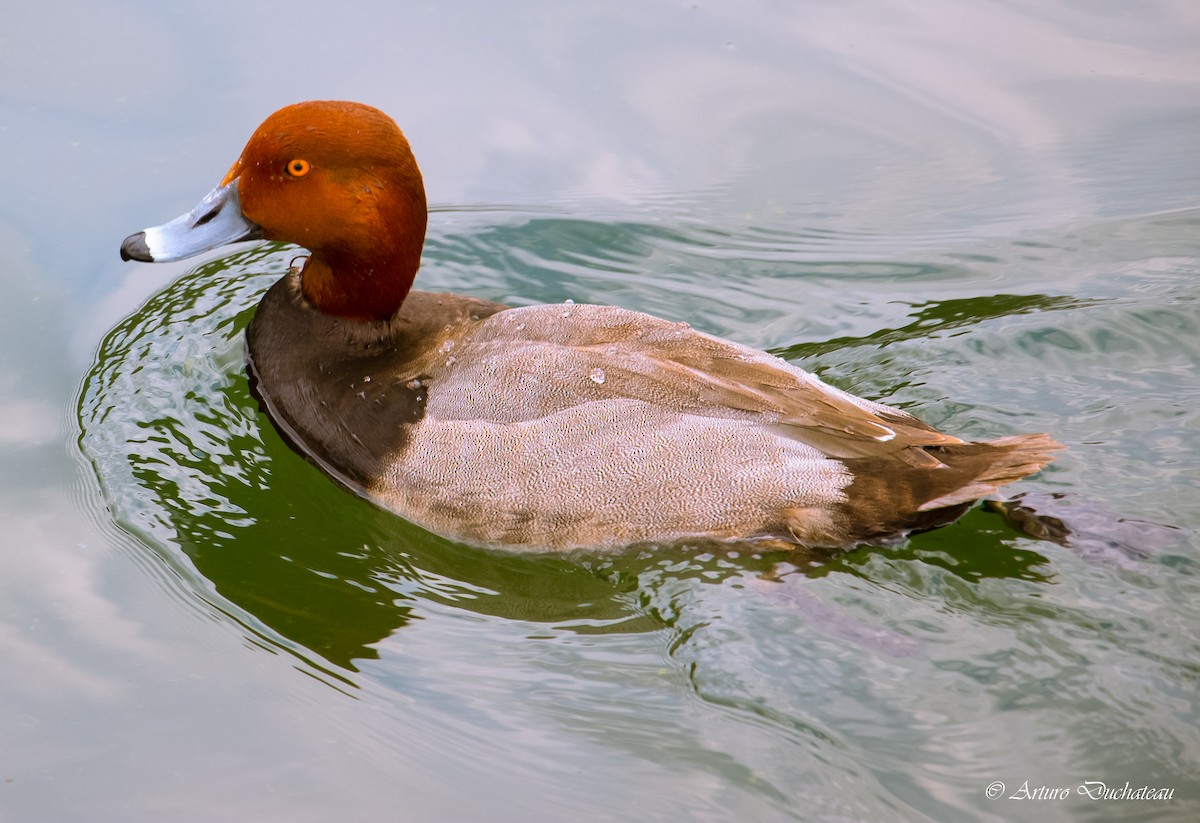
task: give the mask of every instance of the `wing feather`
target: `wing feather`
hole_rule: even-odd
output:
[[[891,453],[913,466],[938,467],[941,461],[925,447],[958,444],[962,440],[938,432],[904,411],[852,396],[771,355],[638,312],[604,306],[572,305],[528,307],[503,311],[487,319],[453,351],[453,378],[459,385],[457,391],[442,392],[441,416],[485,416],[496,412],[486,395],[498,390],[523,399],[505,409],[507,416],[541,417],[582,403],[618,399],[634,399],[694,415],[759,419],[778,434],[808,444],[835,458],[880,456]]]

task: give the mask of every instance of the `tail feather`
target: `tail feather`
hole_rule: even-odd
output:
[[[975,501],[991,494],[1001,487],[1034,473],[1044,467],[1063,446],[1046,434],[1027,434],[1003,437],[989,441],[915,447],[936,460],[914,460],[897,453],[869,458],[850,458],[843,461],[855,479],[844,492],[847,498],[834,518],[836,525],[827,531],[829,543],[850,545],[861,542],[890,541],[913,532],[928,530],[953,521]]]
[[[963,484],[921,504],[917,511],[930,511],[941,508],[971,502],[992,493],[998,488],[1034,473],[1053,460],[1053,452],[1062,449],[1062,445],[1044,433],[1009,436],[979,443],[971,443],[958,447],[947,447],[949,453],[961,452],[963,464],[978,465],[980,470]],[[944,462],[954,467],[957,462],[948,456]]]

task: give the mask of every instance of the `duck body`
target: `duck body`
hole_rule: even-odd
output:
[[[349,103],[305,103],[276,112],[256,133],[228,176],[190,215],[126,239],[122,257],[147,260],[174,259],[175,250],[261,237],[299,242],[313,251],[307,263],[268,289],[247,332],[247,367],[256,396],[287,441],[344,485],[432,532],[473,545],[524,550],[612,548],[636,544],[767,539],[812,547],[846,547],[865,542],[885,543],[953,520],[976,499],[1043,466],[1059,444],[1041,433],[972,444],[941,433],[901,410],[852,396],[769,354],[641,313],[611,306],[563,304],[512,308],[466,296],[410,291],[425,227],[424,194],[400,130],[376,109]]]

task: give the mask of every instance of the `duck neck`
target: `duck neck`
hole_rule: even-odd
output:
[[[301,272],[302,294],[315,308],[327,314],[358,321],[375,321],[388,319],[397,312],[411,288],[419,266],[424,236],[424,224],[419,231],[410,232],[407,237],[395,237],[389,247],[380,241],[371,245],[369,258],[338,250],[314,249]]]
[[[387,319],[396,313],[411,287],[415,274],[415,269],[398,274],[391,270],[381,261],[374,261],[368,265],[337,265],[313,252],[301,272],[302,294],[320,312],[352,320],[370,321]]]

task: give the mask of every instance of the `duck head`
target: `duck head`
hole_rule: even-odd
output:
[[[302,271],[303,295],[320,311],[350,319],[377,320],[393,316],[410,289],[418,267],[426,229],[427,207],[421,175],[404,134],[386,114],[367,105],[336,101],[312,101],[288,106],[271,115],[254,133],[220,185],[202,199],[194,209],[170,222],[129,236],[121,245],[121,259],[159,262],[178,260],[233,242],[256,238],[296,243],[312,252]]]

